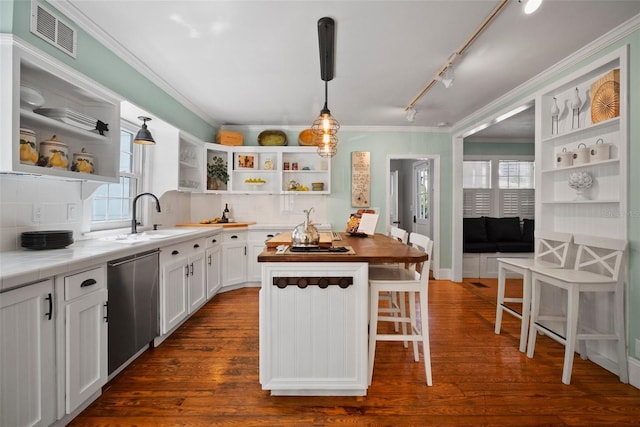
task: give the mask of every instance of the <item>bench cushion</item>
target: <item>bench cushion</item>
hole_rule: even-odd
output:
[[[499,252],[513,253],[520,252],[524,253],[529,252],[534,252],[534,246],[533,242],[497,242],[496,244]]]
[[[463,225],[464,243],[471,243],[488,242],[488,239],[486,229],[486,221],[485,217],[481,217],[477,218],[463,218]]]
[[[486,222],[487,234],[489,241],[496,242],[521,242],[522,235],[520,227],[520,221],[519,217],[507,217],[497,218],[487,217]]]

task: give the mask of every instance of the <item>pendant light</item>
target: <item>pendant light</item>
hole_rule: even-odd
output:
[[[134,140],[134,144],[151,145],[155,145],[155,141],[147,127],[146,122],[152,120],[151,118],[143,116],[139,116],[138,119],[143,121],[142,127],[137,133]]]
[[[333,157],[337,152],[337,146],[338,140],[336,134],[340,127],[339,123],[331,114],[327,104],[328,94],[328,81],[332,80],[334,76],[334,67],[335,23],[333,19],[329,17],[324,17],[318,20],[318,33],[320,62],[321,78],[325,83],[325,102],[320,114],[313,123],[311,127],[316,141],[318,141],[317,150],[318,154],[323,157]]]

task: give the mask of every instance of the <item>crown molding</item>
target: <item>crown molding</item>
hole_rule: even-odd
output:
[[[192,103],[176,89],[125,47],[114,39],[109,33],[105,31],[89,18],[81,12],[67,0],[48,0],[49,4],[54,7],[100,43],[153,83],[172,97],[186,108],[214,127],[220,126],[219,122]]]
[[[341,132],[383,132],[406,133],[416,132],[421,133],[448,133],[452,130],[450,127],[406,126],[351,126],[348,125],[340,127],[338,138]],[[220,129],[240,131],[253,131],[258,132],[266,129],[273,128],[285,131],[301,131],[310,127],[309,126],[297,125],[282,125],[277,124],[273,125],[222,125]]]
[[[593,41],[542,72],[516,87],[490,103],[454,124],[452,128],[455,132],[464,131],[481,121],[491,114],[495,114],[495,110],[508,103],[517,103],[517,99],[523,98],[529,95],[533,96],[537,87],[543,85],[546,81],[576,65],[581,61],[585,60],[604,49],[623,39],[640,28],[640,13]]]

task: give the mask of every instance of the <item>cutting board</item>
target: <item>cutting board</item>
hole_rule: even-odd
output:
[[[235,223],[214,223],[210,224],[192,223],[188,223],[176,224],[176,227],[214,227],[233,228],[246,227],[255,224],[255,222],[239,222]]]
[[[267,247],[276,247],[282,245],[291,245],[291,238],[292,232],[282,232],[266,242]],[[331,246],[333,241],[333,234],[330,232],[319,232],[320,241],[319,244],[321,246]]]

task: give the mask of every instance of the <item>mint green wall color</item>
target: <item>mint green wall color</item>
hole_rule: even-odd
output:
[[[495,155],[534,156],[535,154],[535,143],[483,143],[467,143],[465,142],[463,147],[464,155],[486,155],[491,156]]]
[[[5,32],[5,21],[9,21],[13,15],[12,23],[8,25],[8,31],[106,87],[155,116],[206,141],[213,141],[216,129],[211,125],[177,101],[77,26],[77,58],[75,59],[31,33],[30,28],[31,0],[0,0],[2,30]],[[68,18],[49,4],[44,5],[72,24]],[[5,18],[5,8],[8,13]]]
[[[12,23],[13,13],[13,1],[6,1],[0,0],[0,33],[10,33],[13,27]]]

